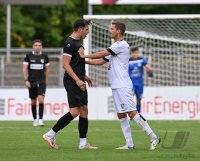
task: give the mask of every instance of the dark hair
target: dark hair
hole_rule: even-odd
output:
[[[33,45],[34,44],[38,42],[42,44],[42,41],[40,39],[36,39],[33,41]]]
[[[120,22],[112,22],[112,25],[115,25],[116,29],[121,31],[119,32],[123,35],[124,35],[126,28],[125,24]]]
[[[74,31],[76,31],[80,28],[83,28],[90,24],[90,21],[88,20],[83,19],[79,19],[75,21],[74,24],[74,28],[73,26]]]
[[[133,52],[138,51],[138,47],[133,47],[132,49],[131,47],[131,52]]]

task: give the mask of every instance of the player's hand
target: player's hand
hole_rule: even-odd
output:
[[[153,72],[154,71],[150,70],[148,71],[147,72],[148,76],[152,78],[153,78]]]
[[[92,86],[93,82],[91,78],[89,76],[85,75],[85,81],[89,84],[87,85]]]
[[[79,79],[79,80],[76,81],[76,83],[81,90],[85,91],[86,89],[86,85],[83,81]]]
[[[27,88],[31,88],[31,85],[29,81],[25,81],[25,85]]]
[[[79,52],[79,56],[82,58],[84,58],[85,54],[84,56],[84,51],[83,47],[80,47],[78,51]]]

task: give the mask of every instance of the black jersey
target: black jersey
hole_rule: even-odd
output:
[[[49,60],[48,56],[44,53],[39,54],[41,55],[36,55],[32,52],[28,54],[26,54],[26,57],[24,59],[24,64],[28,64],[28,79],[31,83],[40,82],[45,82],[45,70],[46,66],[50,65],[49,64]]]
[[[71,37],[70,37],[65,41],[63,51],[63,55],[67,55],[71,57],[70,65],[72,68],[74,72],[79,78],[80,79],[84,79],[85,73],[86,73],[85,70],[85,59],[80,57],[78,51],[80,47],[83,47],[80,40],[76,40]],[[68,74],[66,71],[65,74],[64,74],[66,78],[72,79]]]

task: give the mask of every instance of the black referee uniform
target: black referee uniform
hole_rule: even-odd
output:
[[[79,77],[79,79],[85,82],[85,73],[86,75],[85,66],[85,59],[80,57],[78,51],[80,47],[83,47],[80,41],[80,40],[73,39],[72,37],[69,37],[65,42],[63,50],[63,55],[67,55],[71,57],[70,65],[75,74]],[[88,97],[87,90],[83,91],[79,88],[74,80],[65,72],[63,81],[67,93],[69,106],[70,108],[84,106],[82,105],[87,105],[88,101]]]
[[[49,64],[49,60],[48,55],[42,52],[41,53],[40,55],[35,55],[34,52],[30,52],[32,53],[27,54],[25,58],[24,59],[24,63],[27,64],[28,64],[28,81],[30,82],[31,86],[31,88],[29,88],[29,96],[32,100],[33,99],[37,98],[38,95],[42,95],[45,96],[46,88],[46,84],[45,69],[48,64]]]

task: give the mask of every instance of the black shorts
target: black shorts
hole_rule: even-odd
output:
[[[78,107],[82,107],[80,106],[87,105],[88,103],[88,97],[87,90],[83,91],[77,86],[75,81],[74,80],[68,79],[64,77],[63,81],[65,89],[67,93],[69,108]]]
[[[45,96],[46,88],[46,83],[31,83],[31,88],[29,88],[29,97],[32,99],[34,99],[38,97],[38,95],[40,95]]]

